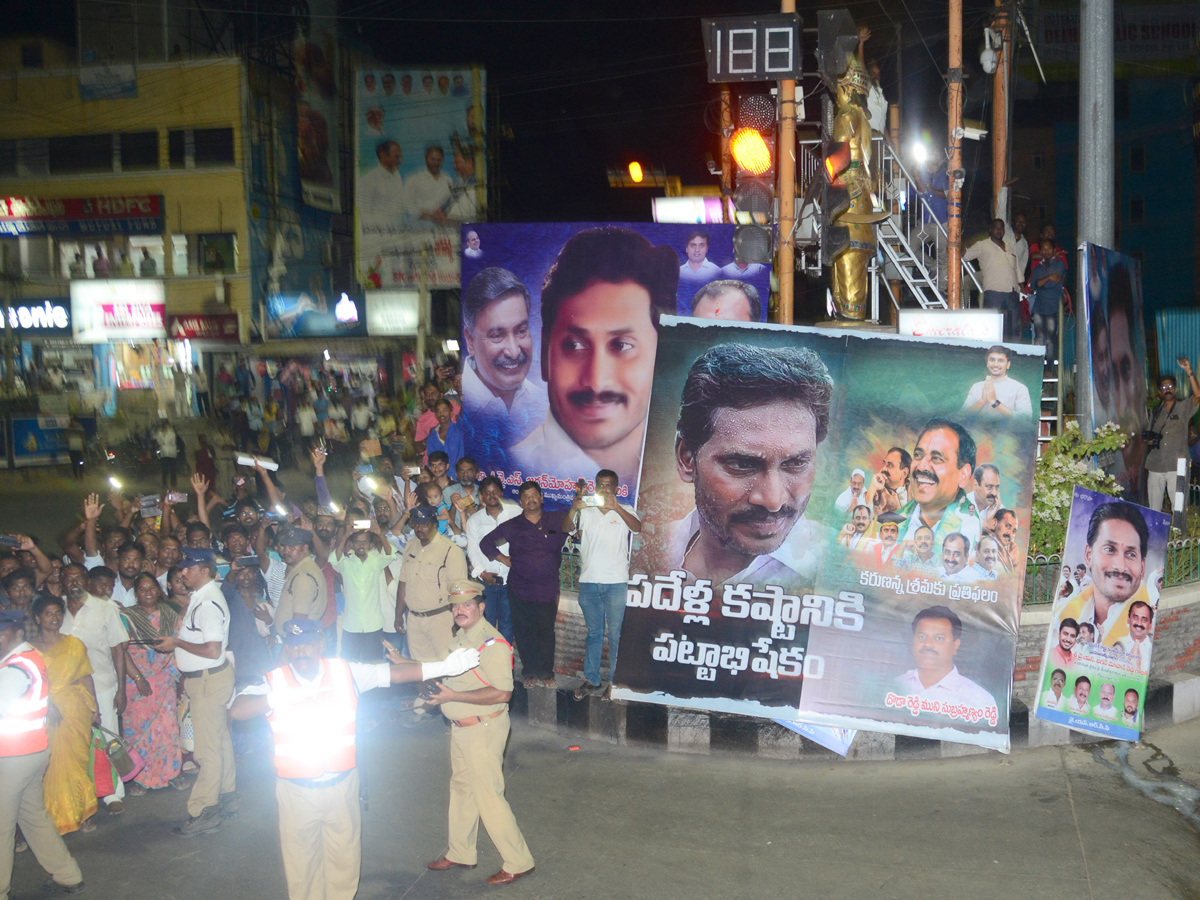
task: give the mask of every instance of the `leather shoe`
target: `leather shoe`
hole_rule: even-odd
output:
[[[509,884],[513,882],[529,872],[533,871],[532,869],[519,873],[509,873],[502,869],[486,879],[486,883],[490,885],[500,885]]]
[[[474,864],[465,864],[452,861],[444,856],[428,864],[426,868],[437,871],[444,871],[455,867],[470,868],[475,868]]]

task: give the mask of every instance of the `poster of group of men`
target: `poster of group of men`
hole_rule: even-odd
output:
[[[1168,515],[1076,486],[1073,496],[1063,561],[1039,676],[1036,716],[1086,733],[1135,741],[1141,729],[1170,525]]]
[[[479,217],[479,192],[484,182],[484,172],[475,170],[482,159],[476,138],[482,134],[485,74],[467,67],[443,70],[362,69],[355,72],[356,253],[359,281],[368,289],[399,287],[453,288],[459,286],[460,225]]]
[[[590,481],[601,467],[618,472],[622,501],[636,505],[644,527],[635,539],[614,698],[749,715],[829,729],[882,731],[1008,750],[1013,670],[1027,551],[1043,364],[1041,347],[914,338],[866,331],[777,326],[765,323],[770,270],[734,261],[731,226],[554,224],[462,226],[463,400],[467,450],[514,495],[525,479],[540,483],[549,510],[569,505],[579,478]],[[1100,635],[1068,665],[1043,671],[1044,691],[1069,698],[1079,677],[1095,683],[1086,720],[1106,722],[1112,693],[1119,708],[1131,688],[1143,700],[1150,651],[1138,649],[1139,676],[1111,645],[1153,633],[1137,600],[1147,587],[1141,579],[1122,601],[1121,628]],[[1129,572],[1109,573],[1074,518],[1066,555],[1126,588]],[[1096,587],[1055,606],[1056,622],[1103,618]],[[1150,572],[1163,564],[1159,522],[1144,510],[1148,530],[1137,549]],[[1079,717],[1064,698],[1036,711]],[[1117,720],[1095,733],[1121,734]]]
[[[462,239],[463,396],[468,447],[483,471],[496,473],[513,499],[521,482],[532,479],[541,485],[548,510],[569,506],[579,477],[590,480],[605,467],[618,473],[622,502],[634,503],[662,315],[679,314],[734,321],[763,322],[771,281],[769,266],[738,264],[733,257],[733,225],[694,226],[673,224],[597,225],[573,223],[464,225]]]

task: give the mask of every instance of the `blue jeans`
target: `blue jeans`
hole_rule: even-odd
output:
[[[610,682],[615,671],[620,636],[627,596],[626,582],[615,584],[582,583],[579,587],[579,601],[587,627],[585,647],[584,672],[585,680],[592,684],[601,684],[600,669],[606,622],[608,627]]]
[[[490,585],[484,584],[483,600],[485,604],[484,615],[485,620],[499,631],[510,645],[515,641],[508,597],[508,590],[506,585]]]

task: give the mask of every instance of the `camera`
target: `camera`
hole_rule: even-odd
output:
[[[1160,449],[1163,433],[1150,430],[1144,430],[1141,434],[1142,438],[1148,450]]]

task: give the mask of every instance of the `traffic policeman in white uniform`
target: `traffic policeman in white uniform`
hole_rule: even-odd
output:
[[[478,666],[480,655],[476,649],[459,649],[441,662],[411,662],[389,651],[389,663],[366,664],[322,657],[322,636],[318,620],[294,619],[281,626],[285,664],[267,674],[266,683],[245,688],[232,702],[231,715],[236,720],[265,715],[274,733],[281,848],[290,900],[352,900],[358,889],[361,866],[361,814],[355,740],[358,694],[397,683],[460,675]]]

